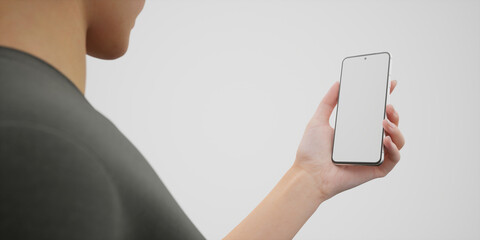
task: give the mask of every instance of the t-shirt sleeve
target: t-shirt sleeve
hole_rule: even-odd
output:
[[[52,128],[41,126],[29,126],[14,124],[4,124],[0,123],[0,239],[115,239],[121,229],[121,218],[122,210],[116,190],[104,168],[93,153],[71,138]]]

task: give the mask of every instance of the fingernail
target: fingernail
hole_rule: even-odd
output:
[[[395,126],[391,121],[387,119],[388,127],[389,125],[390,129],[393,129]]]
[[[386,140],[387,144],[385,144],[390,146],[391,144],[390,138],[391,140],[390,136],[386,136],[388,137],[385,137],[385,142]]]
[[[392,139],[391,138],[390,136],[390,146],[392,149],[397,147],[396,146]]]

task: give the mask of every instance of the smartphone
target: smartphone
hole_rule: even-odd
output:
[[[375,53],[353,56],[344,58],[342,62],[339,92],[336,114],[332,154],[332,161],[336,164],[379,165],[384,161],[383,143],[383,139],[385,135],[382,123],[386,116],[386,106],[389,93],[389,77],[390,73],[391,57],[388,52]]]

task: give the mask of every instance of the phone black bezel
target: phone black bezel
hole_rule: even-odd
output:
[[[387,78],[387,83],[385,95],[384,114],[384,120],[386,116],[386,109],[389,87],[388,83],[390,80],[389,78],[390,72],[391,56],[389,52],[378,52],[376,53],[365,54],[346,57],[342,60],[341,71],[339,85],[337,103],[336,115],[335,122],[333,140],[332,144],[331,159],[334,164],[339,164],[358,165],[377,166],[382,164],[384,159],[382,159],[383,147],[384,131],[385,131],[382,127],[382,139],[380,149],[380,159],[376,162],[338,162],[333,159],[333,153],[335,141],[336,129],[338,113],[339,104],[340,96],[341,83],[342,81],[343,67],[345,60],[351,58],[362,57],[381,54],[388,54],[388,63]]]

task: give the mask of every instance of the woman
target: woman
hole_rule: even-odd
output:
[[[116,59],[127,51],[130,31],[144,4],[144,0],[41,0],[0,0],[0,239],[204,239],[201,234],[183,212],[152,169],[138,151],[113,124],[94,109],[84,97],[86,55],[104,59]],[[339,84],[335,83],[324,97],[306,129],[293,165],[270,193],[225,239],[291,239],[323,201],[343,191],[378,177],[382,177],[391,171],[400,158],[399,150],[404,144],[404,139],[398,128],[399,115],[391,105],[387,106],[387,118],[383,123],[387,136],[384,141],[386,153],[384,163],[379,166],[336,166],[330,161],[333,131],[328,121],[337,100]],[[391,91],[397,84],[393,80]]]

